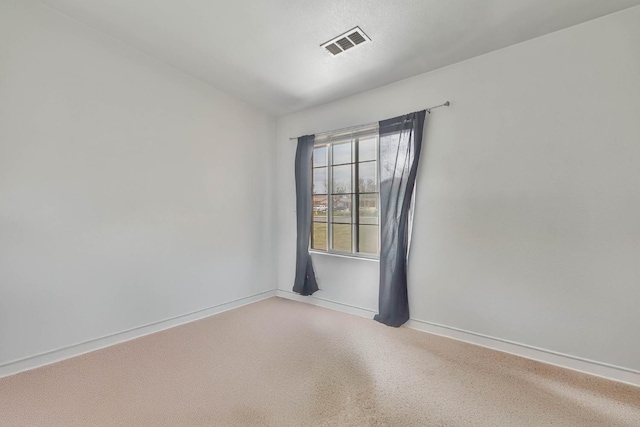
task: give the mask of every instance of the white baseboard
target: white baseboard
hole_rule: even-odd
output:
[[[484,347],[552,365],[640,387],[640,372],[634,370],[585,359],[552,351],[468,331],[417,319],[410,319],[404,326],[421,331]],[[278,289],[276,296],[302,302],[368,318],[372,318],[376,311],[314,296],[302,296],[289,291]]]
[[[47,365],[90,352],[137,338],[210,316],[277,295],[275,290],[270,290],[216,305],[167,319],[87,341],[9,362],[0,365],[0,378]]]
[[[189,313],[88,341],[5,363],[0,365],[0,378],[43,366],[167,329],[194,321],[264,299],[277,296],[371,319],[376,311],[327,299],[317,296],[304,297],[289,291],[279,289],[267,291],[238,299]],[[405,326],[414,329],[450,338],[518,356],[636,386],[640,386],[640,372],[633,370],[563,354],[522,344],[417,319],[410,319]]]
[[[367,318],[372,318],[377,313],[374,311],[369,309],[343,303],[338,302],[320,297],[315,294],[312,296],[303,296],[293,292],[279,289],[278,288],[276,296],[288,299],[335,310]]]

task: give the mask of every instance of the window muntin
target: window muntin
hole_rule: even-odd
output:
[[[378,164],[378,129],[371,127],[345,135],[332,135],[317,139],[313,154],[312,166],[313,198],[311,241],[311,250],[361,257],[377,258],[379,251],[379,187]]]

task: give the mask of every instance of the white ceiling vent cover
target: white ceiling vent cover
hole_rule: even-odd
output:
[[[355,47],[371,40],[358,26],[348,31],[321,45],[327,51],[334,56],[335,56],[351,48]]]

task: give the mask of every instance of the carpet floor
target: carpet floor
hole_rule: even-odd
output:
[[[374,321],[280,298],[271,298],[221,314],[27,372],[0,379],[0,426],[419,426],[640,426],[640,389],[406,328],[392,329]]]

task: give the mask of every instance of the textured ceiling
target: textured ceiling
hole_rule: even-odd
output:
[[[321,0],[40,0],[56,9],[90,26],[275,115],[281,115],[324,103],[454,63],[639,4],[638,0]],[[334,58],[318,45],[356,26],[360,26],[373,41]]]

